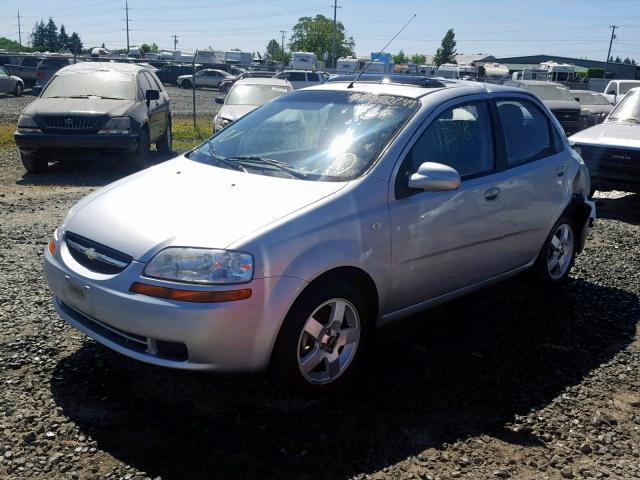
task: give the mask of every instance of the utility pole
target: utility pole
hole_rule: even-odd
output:
[[[130,49],[129,36],[129,13],[128,0],[125,0],[125,5],[126,23],[126,27],[127,47],[127,53],[128,55]]]
[[[282,60],[283,68],[284,70],[285,56],[285,51],[284,40],[286,32],[285,30],[280,30],[281,36],[281,44]]]
[[[332,60],[331,65],[335,68],[337,64],[336,59],[336,39],[337,17],[337,8],[342,8],[337,5],[337,0],[334,0],[333,9],[334,7],[333,26],[332,49]]]
[[[615,30],[620,27],[613,25],[609,26],[612,30],[609,47],[606,62],[609,63],[610,61],[610,57],[611,53],[612,45],[613,40],[616,38],[615,31]]]
[[[174,46],[174,50],[177,50],[178,36],[175,34],[170,36],[173,38]]]
[[[18,8],[17,15],[17,19],[18,25],[17,23],[18,28],[19,42],[20,45],[22,45],[21,38],[21,26],[20,13]]]

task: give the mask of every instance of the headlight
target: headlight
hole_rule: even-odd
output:
[[[116,117],[111,119],[99,130],[98,134],[117,135],[121,135],[130,133],[131,123],[130,117]]]
[[[216,130],[220,130],[224,128],[229,125],[232,121],[216,115],[215,120],[215,124]]]
[[[146,276],[182,282],[208,284],[233,284],[249,282],[252,278],[254,264],[252,255],[247,253],[223,250],[180,247],[171,247],[157,253],[143,271]]]
[[[38,126],[32,116],[26,115],[20,115],[18,122],[18,131],[26,133],[37,133],[42,132]]]

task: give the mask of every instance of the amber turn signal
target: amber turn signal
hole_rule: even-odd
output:
[[[56,244],[54,239],[51,239],[48,244],[48,249],[51,255],[54,255],[56,250]]]
[[[253,291],[247,288],[235,290],[213,291],[184,290],[164,287],[137,282],[134,282],[130,288],[130,292],[141,294],[154,297],[180,301],[204,303],[214,303],[243,300],[251,297]]]

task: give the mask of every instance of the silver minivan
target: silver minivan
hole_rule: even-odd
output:
[[[76,328],[112,349],[140,361],[171,368],[233,372],[262,370],[270,366],[287,382],[305,392],[320,393],[347,382],[361,362],[375,328],[532,268],[542,281],[552,285],[565,281],[595,219],[594,203],[587,198],[591,181],[584,163],[569,145],[558,121],[536,97],[521,89],[457,81],[437,83],[430,87],[348,81],[329,83],[287,94],[262,106],[232,124],[190,152],[126,178],[90,194],[72,208],[45,249],[45,271],[58,314]]]

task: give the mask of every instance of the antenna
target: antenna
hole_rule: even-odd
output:
[[[383,49],[377,52],[376,53],[371,60],[348,86],[347,88],[353,88],[353,85],[367,69],[378,57],[395,39],[413,20],[418,14],[414,14],[396,34],[383,48]]]

